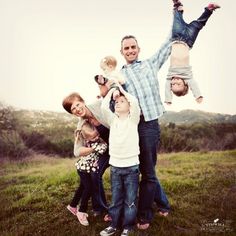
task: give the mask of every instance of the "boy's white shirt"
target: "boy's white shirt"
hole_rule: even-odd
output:
[[[140,118],[140,110],[139,106],[138,101],[135,97],[131,95],[126,92],[123,93],[130,104],[130,112],[126,119],[120,119],[116,114],[111,111],[109,107],[111,96],[115,89],[111,89],[103,100],[101,108],[103,113],[104,118],[110,127],[109,143],[110,165],[117,167],[127,167],[137,165],[139,164],[139,157],[138,159],[139,151],[139,142],[138,129],[138,125]]]

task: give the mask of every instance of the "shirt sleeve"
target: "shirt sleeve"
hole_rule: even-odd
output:
[[[187,81],[190,88],[192,92],[194,97],[197,98],[201,97],[202,95],[199,88],[197,83],[196,80],[192,79],[190,79]]]
[[[172,39],[172,35],[171,32],[164,43],[163,43],[161,47],[149,60],[157,69],[157,71],[160,70],[160,69],[164,63],[168,58],[171,52]]]
[[[83,146],[81,140],[75,140],[74,143],[74,155],[75,157],[79,157],[80,155],[80,148]]]
[[[167,79],[165,85],[165,102],[168,103],[172,103],[172,97],[171,84],[171,80]]]
[[[103,116],[104,119],[109,126],[110,126],[115,116],[115,115],[110,109],[110,102],[112,94],[115,90],[116,89],[110,89],[108,93],[105,97],[102,102],[101,109]]]
[[[140,109],[138,101],[134,96],[124,91],[122,91],[122,92],[126,98],[130,105],[130,117],[133,122],[138,124],[140,119]]]
[[[79,138],[75,138],[74,145],[74,155],[75,157],[79,157],[80,155],[80,149],[84,144],[84,140],[81,135]],[[80,118],[77,125],[77,130],[81,130],[81,128],[84,122],[84,121],[85,120]]]

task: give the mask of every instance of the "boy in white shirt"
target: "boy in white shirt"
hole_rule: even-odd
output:
[[[136,201],[139,182],[139,146],[138,125],[140,117],[140,110],[138,102],[136,98],[125,91],[122,87],[118,85],[121,93],[119,97],[116,98],[115,102],[114,113],[109,109],[110,100],[115,90],[114,88],[109,91],[107,95],[103,100],[101,108],[105,118],[110,127],[109,144],[109,148],[111,171],[112,202],[109,208],[109,213],[112,219],[111,225],[99,233],[102,236],[113,235],[117,230],[118,224],[122,218],[122,227],[123,229],[122,236],[128,235],[134,226],[137,212]]]

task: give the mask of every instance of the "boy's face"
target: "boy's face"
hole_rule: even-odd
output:
[[[178,77],[173,77],[171,80],[171,90],[174,92],[179,92],[184,91],[185,87],[185,85],[183,79],[182,79]]]
[[[72,103],[71,108],[71,110],[72,114],[78,117],[84,117],[86,114],[87,109],[84,102],[83,102],[76,100]]]
[[[139,56],[140,49],[135,39],[131,38],[127,39],[124,39],[122,43],[121,52],[125,59],[127,64],[131,64],[132,63],[136,60],[138,59],[138,54]]]
[[[130,107],[129,103],[125,97],[123,96],[121,96],[117,98],[115,102],[115,113],[119,114],[124,113],[129,113]]]

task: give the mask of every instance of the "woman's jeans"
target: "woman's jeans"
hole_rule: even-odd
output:
[[[159,143],[160,137],[160,128],[157,120],[145,122],[144,119],[141,119],[138,127],[139,135],[139,139],[140,153],[139,157],[140,163],[141,181],[139,185],[139,191],[138,214],[138,219],[140,223],[150,223],[153,218],[153,211],[152,207],[154,200],[162,211],[169,211],[170,208],[168,200],[164,191],[161,186],[157,177],[155,168],[157,160],[157,151]]]
[[[93,183],[92,194],[92,206],[94,211],[98,213],[101,213],[107,210],[108,206],[107,205],[105,194],[102,177],[106,169],[108,168],[109,164],[109,156],[107,152],[102,155],[99,156],[99,160],[98,162],[99,168],[98,173],[91,173],[92,183]]]
[[[192,48],[194,44],[199,32],[205,25],[212,13],[208,8],[205,8],[204,12],[202,14],[198,19],[193,21],[189,24],[186,23],[183,19],[183,11],[174,10],[174,21],[172,31],[172,40],[175,41],[182,41],[186,43],[190,48]]]
[[[122,229],[130,229],[134,226],[137,212],[136,202],[138,189],[139,177],[139,169],[138,165],[128,167],[117,167],[111,166],[111,180],[112,198],[112,202],[109,208],[109,213],[112,219],[111,226],[115,228],[119,226],[121,218],[122,220]]]

